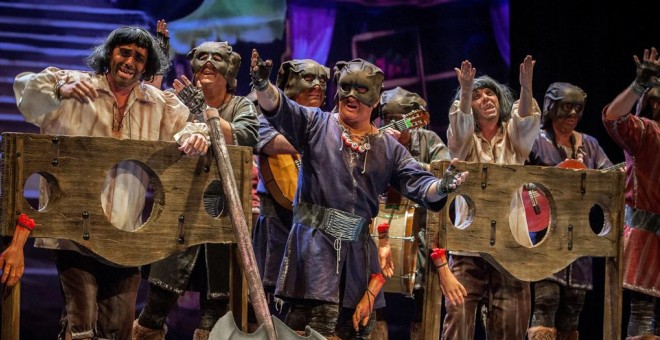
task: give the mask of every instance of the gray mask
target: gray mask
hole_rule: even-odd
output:
[[[404,115],[418,109],[426,111],[426,101],[416,93],[410,92],[400,87],[393,88],[395,89],[384,91],[381,96],[380,99],[382,118],[386,124],[392,120],[399,119]]]
[[[354,59],[349,62],[339,61],[334,68],[334,77],[337,84],[337,97],[339,101],[352,96],[367,106],[371,107],[379,101],[381,91],[384,78],[382,70],[376,66],[362,59]]]
[[[227,81],[227,90],[232,92],[236,89],[237,83],[237,76],[241,61],[240,55],[233,51],[232,47],[226,42],[205,42],[190,51],[186,56],[190,61],[194,75],[203,68],[206,63],[210,63]]]
[[[319,86],[325,95],[327,88],[327,81],[329,78],[330,72],[328,68],[311,59],[296,59],[282,63],[278,72],[276,83],[277,87],[283,90],[285,95],[290,98],[294,98],[299,94],[309,90],[315,86]]]

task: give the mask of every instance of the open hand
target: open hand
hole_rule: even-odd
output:
[[[254,89],[258,91],[264,91],[268,86],[270,82],[269,79],[273,66],[272,60],[268,60],[264,61],[261,59],[257,50],[253,48],[251,59],[251,66],[250,70],[251,80],[252,80],[251,84]]]
[[[24,272],[24,255],[22,247],[17,247],[10,245],[0,256],[0,268],[2,271],[0,282],[8,286],[12,286],[16,284],[22,276]]]

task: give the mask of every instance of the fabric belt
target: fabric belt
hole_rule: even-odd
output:
[[[299,223],[317,228],[336,239],[350,241],[355,241],[364,239],[368,237],[367,227],[370,221],[360,216],[343,211],[331,208],[327,208],[303,202],[298,202],[294,209],[294,215],[293,219],[294,223]]]
[[[626,205],[625,208],[625,224],[629,227],[643,230],[660,235],[660,215],[656,214],[643,210],[634,208],[630,206]]]
[[[269,195],[263,194],[259,194],[260,200],[260,215],[270,217],[278,217],[277,212],[275,204],[274,199]]]

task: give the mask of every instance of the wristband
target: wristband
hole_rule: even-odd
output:
[[[378,238],[380,239],[384,239],[389,238],[389,233],[388,235],[390,225],[386,222],[383,222],[377,226],[378,234]]]
[[[376,279],[380,281],[382,285],[383,284],[384,284],[386,280],[385,279],[383,275],[379,273],[373,273],[375,274],[371,274],[371,280],[369,281]]]
[[[55,95],[58,100],[62,100],[63,98],[60,94],[59,92],[61,88],[65,83],[66,85],[66,81],[62,79],[60,79],[54,86],[54,91]]]
[[[633,82],[630,86],[631,89],[634,94],[640,97],[642,96],[647,89],[647,87],[643,85],[636,81],[633,81]]]
[[[430,255],[435,264],[436,260],[438,260],[442,261],[446,256],[446,250],[443,248],[434,248],[432,251],[431,255]]]
[[[35,223],[33,219],[29,218],[26,214],[22,213],[19,217],[17,223],[17,227],[22,227],[30,231],[33,231],[35,227]]]

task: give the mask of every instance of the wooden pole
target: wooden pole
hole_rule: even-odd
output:
[[[248,289],[257,320],[259,324],[263,324],[269,340],[276,340],[277,338],[274,326],[270,314],[265,294],[254,254],[250,236],[236,185],[234,176],[224,138],[220,125],[220,117],[210,117],[206,122],[209,127],[209,131],[213,150],[216,162],[222,182],[224,192],[227,198],[234,233],[241,257],[243,268],[248,284]]]
[[[2,309],[1,314],[2,318],[1,323],[2,327],[0,337],[3,340],[19,340],[20,320],[20,292],[21,284],[19,280],[13,287],[3,286],[2,293]]]

